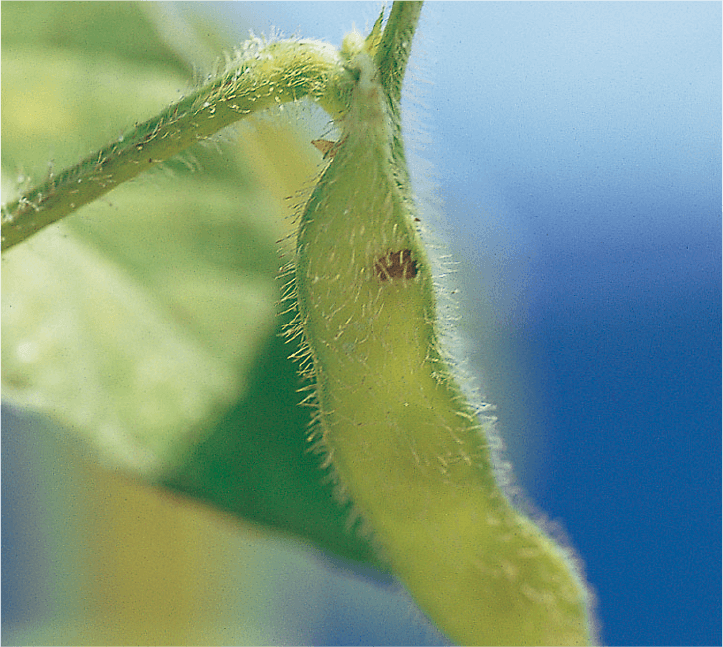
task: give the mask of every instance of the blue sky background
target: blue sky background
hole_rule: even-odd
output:
[[[600,3],[430,2],[424,8],[412,64],[412,148],[433,166],[414,165],[418,187],[433,178],[443,220],[437,225],[459,265],[457,279],[463,288],[463,329],[470,341],[469,355],[488,399],[497,404],[501,427],[523,486],[547,517],[561,522],[584,561],[588,578],[597,594],[603,641],[607,644],[720,644],[721,628],[721,4],[692,2]],[[378,16],[379,3],[256,2],[218,8],[241,31],[245,19],[264,34],[274,25],[285,33],[325,39],[337,44],[353,22],[362,31]],[[375,641],[334,628],[336,635],[319,637],[319,642]]]

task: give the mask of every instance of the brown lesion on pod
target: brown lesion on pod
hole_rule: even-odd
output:
[[[374,264],[374,272],[378,280],[382,282],[388,281],[407,280],[416,277],[418,270],[417,262],[413,259],[411,249],[404,249],[397,251],[390,251],[384,256],[376,260]]]

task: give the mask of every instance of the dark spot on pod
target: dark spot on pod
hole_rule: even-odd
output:
[[[412,252],[408,248],[404,250],[389,252],[384,256],[378,259],[374,265],[374,270],[378,279],[383,282],[388,280],[411,279],[417,275],[418,270],[417,263],[412,257]]]

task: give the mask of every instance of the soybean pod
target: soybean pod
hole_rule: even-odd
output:
[[[351,85],[348,111],[341,122],[342,137],[301,218],[297,239],[294,280],[299,322],[314,383],[318,416],[316,433],[342,488],[371,529],[384,557],[420,605],[450,638],[465,644],[588,644],[592,639],[586,588],[570,554],[512,505],[496,481],[488,437],[491,421],[481,418],[458,385],[441,344],[432,270],[417,229],[394,104],[382,82],[374,56],[378,32],[364,40],[349,35],[343,49]]]

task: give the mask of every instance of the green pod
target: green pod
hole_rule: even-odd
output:
[[[343,136],[302,217],[298,233],[295,284],[300,326],[308,349],[306,369],[315,380],[319,441],[343,491],[372,530],[383,556],[420,605],[450,638],[463,644],[587,644],[592,641],[588,611],[588,594],[570,554],[512,506],[496,481],[488,438],[491,422],[481,418],[456,383],[440,341],[432,273],[415,224],[415,214],[390,102],[382,87],[372,54],[362,46],[346,64],[353,80],[350,108],[342,122]]]

